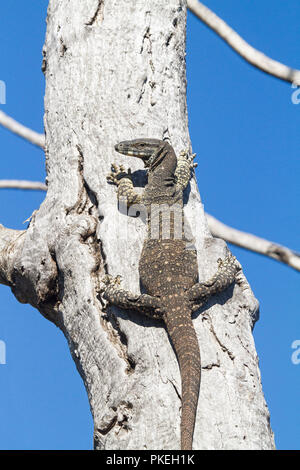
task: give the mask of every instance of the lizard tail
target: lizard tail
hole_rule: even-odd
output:
[[[181,393],[182,404],[181,427],[181,450],[192,450],[193,435],[195,423],[198,400],[200,386],[201,372],[201,363],[199,346],[196,334],[191,317],[191,312],[183,308],[180,313],[171,312],[165,315],[165,319],[166,327],[170,337],[176,353],[180,369],[182,394]]]

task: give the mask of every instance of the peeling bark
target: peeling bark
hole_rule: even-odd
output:
[[[180,0],[162,2],[157,0],[105,2],[90,0],[49,0],[46,42],[43,50],[46,81],[45,110],[46,158],[48,191],[44,202],[33,216],[27,231],[20,233],[0,228],[0,279],[11,287],[19,300],[29,302],[62,329],[68,341],[71,353],[87,390],[95,427],[94,440],[96,449],[177,449],[180,441],[180,376],[177,362],[162,324],[137,315],[106,306],[100,295],[100,280],[105,273],[122,275],[124,287],[139,292],[138,263],[146,227],[139,218],[130,218],[118,211],[115,190],[107,184],[106,178],[113,160],[131,166],[137,182],[141,183],[143,176],[139,162],[114,154],[114,144],[122,140],[146,136],[159,138],[168,137],[177,152],[190,147],[186,103],[185,46],[186,1]],[[194,440],[194,449],[270,449],[274,446],[268,412],[262,392],[257,357],[251,330],[257,317],[258,305],[243,274],[234,288],[211,300],[206,309],[197,313],[194,320],[203,359],[203,375]],[[185,211],[194,235],[198,254],[200,279],[206,279],[215,272],[218,257],[224,257],[227,249],[225,243],[210,236],[196,183],[194,178],[185,196]],[[65,49],[62,56],[62,36]]]

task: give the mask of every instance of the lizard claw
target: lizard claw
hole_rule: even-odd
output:
[[[107,274],[99,281],[104,285],[100,288],[100,292],[102,293],[109,287],[116,286],[120,286],[122,277],[119,275],[118,274],[115,278],[111,275]]]
[[[130,168],[126,171],[124,166],[122,165],[119,166],[114,163],[112,163],[111,168],[111,172],[107,175],[106,180],[107,178],[108,183],[118,186],[121,179],[124,178],[131,178],[131,172]]]
[[[194,158],[196,157],[196,153],[194,153],[191,155],[189,155],[189,151],[187,148],[186,150],[182,150],[179,155],[179,159],[187,161],[189,163],[190,169],[193,169],[197,167],[198,165],[197,163],[193,162]]]
[[[235,256],[231,254],[229,254],[226,258],[222,259],[220,257],[217,261],[219,270],[226,270],[224,271],[230,270],[234,270],[236,273],[242,269],[240,264],[237,260]]]

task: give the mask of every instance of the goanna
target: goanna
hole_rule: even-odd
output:
[[[106,284],[102,295],[109,303],[125,309],[133,309],[145,315],[163,320],[177,356],[181,375],[181,397],[182,403],[181,426],[181,450],[192,450],[192,444],[200,385],[201,367],[199,347],[191,316],[200,307],[213,295],[223,291],[233,283],[240,266],[235,257],[230,254],[223,260],[219,259],[217,273],[206,282],[198,282],[197,251],[190,246],[184,232],[184,218],[174,210],[170,210],[170,230],[164,230],[162,223],[164,219],[164,211],[175,207],[183,209],[183,191],[188,185],[194,165],[193,156],[189,157],[187,152],[181,152],[177,160],[174,150],[168,142],[156,139],[138,139],[121,142],[115,146],[116,151],[125,155],[140,158],[148,170],[148,182],[142,195],[135,192],[130,169],[127,173],[123,166],[112,165],[112,170],[107,180],[118,187],[118,199],[126,202],[128,207],[135,205],[146,208],[148,227],[148,233],[144,243],[139,263],[139,274],[143,293],[137,296],[121,288],[119,275],[115,278],[108,276],[104,280]],[[154,229],[158,223],[158,230]]]

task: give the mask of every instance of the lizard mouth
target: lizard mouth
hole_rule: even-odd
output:
[[[115,149],[117,152],[127,156],[133,156],[131,157],[139,158],[144,162],[145,166],[148,166],[148,163],[155,150],[154,149],[150,149],[145,146],[145,148],[141,145],[136,149],[131,145],[125,141],[126,142],[121,142],[115,145]]]
[[[150,151],[145,148],[144,150],[141,145],[140,148],[136,149],[131,146],[126,143],[128,142],[121,142],[115,145],[115,149],[118,153],[122,153],[124,155],[129,155],[132,157],[148,158],[152,155],[153,151],[154,150]]]
[[[131,148],[126,148],[126,146],[122,146],[121,144],[117,144],[116,146],[115,144],[115,150],[119,153],[130,156],[141,158],[147,160],[149,157],[150,159],[151,154],[148,153],[141,150],[135,150]]]
[[[119,153],[141,159],[143,162],[145,167],[152,171],[162,160],[166,156],[165,147],[165,142],[158,139],[141,138],[143,139],[138,139],[118,142],[115,146],[115,150]]]

